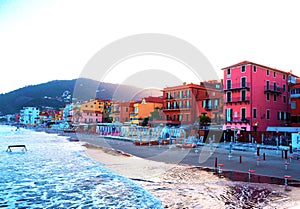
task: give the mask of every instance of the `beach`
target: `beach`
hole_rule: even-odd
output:
[[[87,143],[83,144],[86,149],[84,153],[89,157],[104,164],[108,168],[123,176],[131,179],[143,187],[155,196],[162,201],[163,208],[296,208],[300,206],[300,188],[289,187],[287,191],[283,185],[265,184],[231,181],[224,178],[220,178],[211,172],[204,171],[197,167],[163,162],[158,162],[130,155],[118,150],[96,146]],[[87,137],[96,137],[94,136],[84,136]]]

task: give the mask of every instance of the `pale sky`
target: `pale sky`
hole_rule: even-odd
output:
[[[188,1],[164,0],[153,0],[149,1],[137,0],[113,0],[107,1],[93,0],[53,0],[49,1],[31,0],[10,1],[0,0],[0,93],[5,93],[27,85],[37,84],[53,80],[70,79],[77,78],[89,60],[102,48],[119,39],[136,34],[151,33],[167,34],[185,40],[200,50],[210,62],[217,73],[222,76],[221,68],[246,60],[286,71],[293,70],[293,74],[300,75],[300,62],[298,50],[300,49],[300,33],[299,26],[300,14],[297,0],[284,1],[274,0],[253,0],[249,1],[233,0]],[[169,71],[187,82],[197,82],[191,73],[181,73],[185,67],[163,58],[146,57],[144,61],[139,58],[130,59],[116,67],[116,72],[127,72],[143,70],[154,69]],[[126,77],[124,73],[113,73],[103,81],[115,83],[123,82]],[[176,72],[175,68],[181,69]]]

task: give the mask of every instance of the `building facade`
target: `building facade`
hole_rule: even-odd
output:
[[[219,125],[223,123],[224,122],[223,109],[223,81],[211,80],[212,81],[202,82],[201,81],[200,86],[204,87],[205,91],[205,95],[202,96],[204,97],[199,97],[197,100],[198,107],[199,113],[200,115],[204,115],[210,118],[211,122],[211,125]]]
[[[222,109],[223,99],[222,87],[222,83],[217,81],[206,81],[199,84],[185,84],[177,86],[169,87],[163,89],[163,96],[164,100],[163,109],[166,121],[170,124],[194,124],[199,122],[199,115],[205,115],[209,117],[217,122],[220,122],[223,113]]]
[[[156,108],[161,109],[163,105],[163,99],[160,97],[146,97],[148,98],[143,98],[141,101],[135,102],[133,106],[135,111],[130,114],[130,120],[132,124],[134,124],[138,125],[142,123],[143,119],[144,119],[151,116],[151,112],[153,112]]]
[[[117,123],[115,122],[124,123],[130,123],[130,113],[134,113],[134,101],[126,102],[124,102],[114,101],[111,106],[111,110],[110,117],[112,118],[112,122]]]
[[[36,107],[23,107],[23,108],[20,112],[20,114],[19,123],[23,125],[30,126],[34,126],[38,124],[39,122],[39,116],[40,112],[38,108]]]
[[[249,131],[265,131],[268,126],[287,126],[290,118],[289,87],[291,74],[286,72],[265,66],[247,61],[242,62],[222,69],[224,74],[224,109],[225,123],[222,129],[241,129]]]
[[[297,83],[291,86],[290,91],[291,109],[291,125],[294,126],[300,126],[300,80],[298,80]]]

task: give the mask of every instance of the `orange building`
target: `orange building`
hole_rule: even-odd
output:
[[[159,97],[146,97],[148,98],[143,98],[142,100],[135,103],[134,104],[134,113],[133,111],[130,115],[130,119],[132,124],[140,124],[143,120],[144,118],[149,117],[151,116],[151,112],[153,112],[156,108],[161,109],[163,106],[163,98]]]

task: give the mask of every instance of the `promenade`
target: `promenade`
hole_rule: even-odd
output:
[[[289,156],[295,156],[300,154],[298,151],[291,154],[287,152],[288,159],[285,159],[285,154],[280,150],[274,149],[277,147],[261,146],[259,153],[261,155],[257,157],[257,150],[256,145],[245,143],[234,143],[232,147],[232,151],[229,155],[230,143],[207,144],[205,144],[196,148],[179,148],[174,144],[170,145],[140,146],[134,145],[132,141],[119,140],[106,138],[96,135],[77,134],[78,139],[97,146],[119,150],[132,155],[146,159],[162,162],[171,163],[190,165],[213,171],[217,171],[216,166],[223,164],[221,168],[225,176],[226,172],[232,180],[239,180],[246,181],[245,175],[239,175],[242,173],[247,175],[249,170],[254,170],[255,172],[251,178],[257,182],[272,183],[279,183],[272,180],[272,178],[267,181],[265,178],[257,179],[257,176],[275,177],[282,179],[286,175],[291,176],[290,183],[293,180],[300,180],[300,159],[295,158],[290,160]],[[294,181],[291,185],[297,186],[298,182]]]

